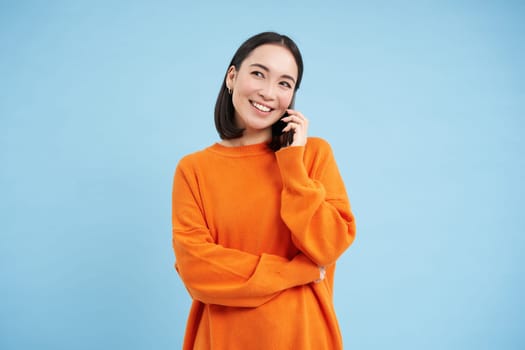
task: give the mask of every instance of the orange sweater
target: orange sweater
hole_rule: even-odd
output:
[[[353,241],[355,234],[355,226],[345,188],[329,144],[319,138],[309,138],[306,147],[287,147],[274,153],[264,144],[235,147],[227,147],[217,144],[182,158],[175,171],[172,202],[173,246],[176,258],[175,266],[193,300],[186,331],[184,349],[265,349],[333,350],[342,348],[342,340],[333,306],[332,292],[335,262]],[[313,282],[320,277],[319,266],[326,266],[326,278],[320,283]]]

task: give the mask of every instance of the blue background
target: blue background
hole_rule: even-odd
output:
[[[0,168],[0,349],[180,349],[190,300],[173,267],[170,214],[172,175],[180,157],[218,141],[213,122],[213,106],[227,65],[237,47],[251,35],[268,29],[286,33],[296,40],[305,58],[305,76],[295,104],[310,120],[310,134],[326,138],[332,145],[351,199],[358,226],[357,241],[338,262],[335,302],[347,349],[523,349],[525,345],[524,177],[525,57],[525,3],[521,1],[264,1],[259,2],[91,1],[0,1]]]

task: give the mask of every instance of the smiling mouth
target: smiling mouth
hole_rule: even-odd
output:
[[[250,101],[252,105],[253,106],[257,109],[263,112],[268,112],[272,111],[272,108],[269,107],[258,103],[253,101]]]

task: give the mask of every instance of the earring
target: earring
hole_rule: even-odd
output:
[[[232,94],[232,89],[228,88],[228,92],[231,96]]]

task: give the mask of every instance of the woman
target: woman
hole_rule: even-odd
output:
[[[298,111],[291,108],[302,78],[303,64],[300,52],[294,42],[286,36],[271,32],[266,32],[251,37],[239,47],[229,66],[215,106],[215,122],[221,141],[205,149],[182,158],[175,171],[172,202],[173,246],[176,258],[175,266],[193,301],[186,330],[184,349],[342,349],[342,340],[333,306],[333,280],[336,260],[349,247],[355,236],[355,225],[344,185],[328,143],[321,138],[307,138],[308,120]]]

